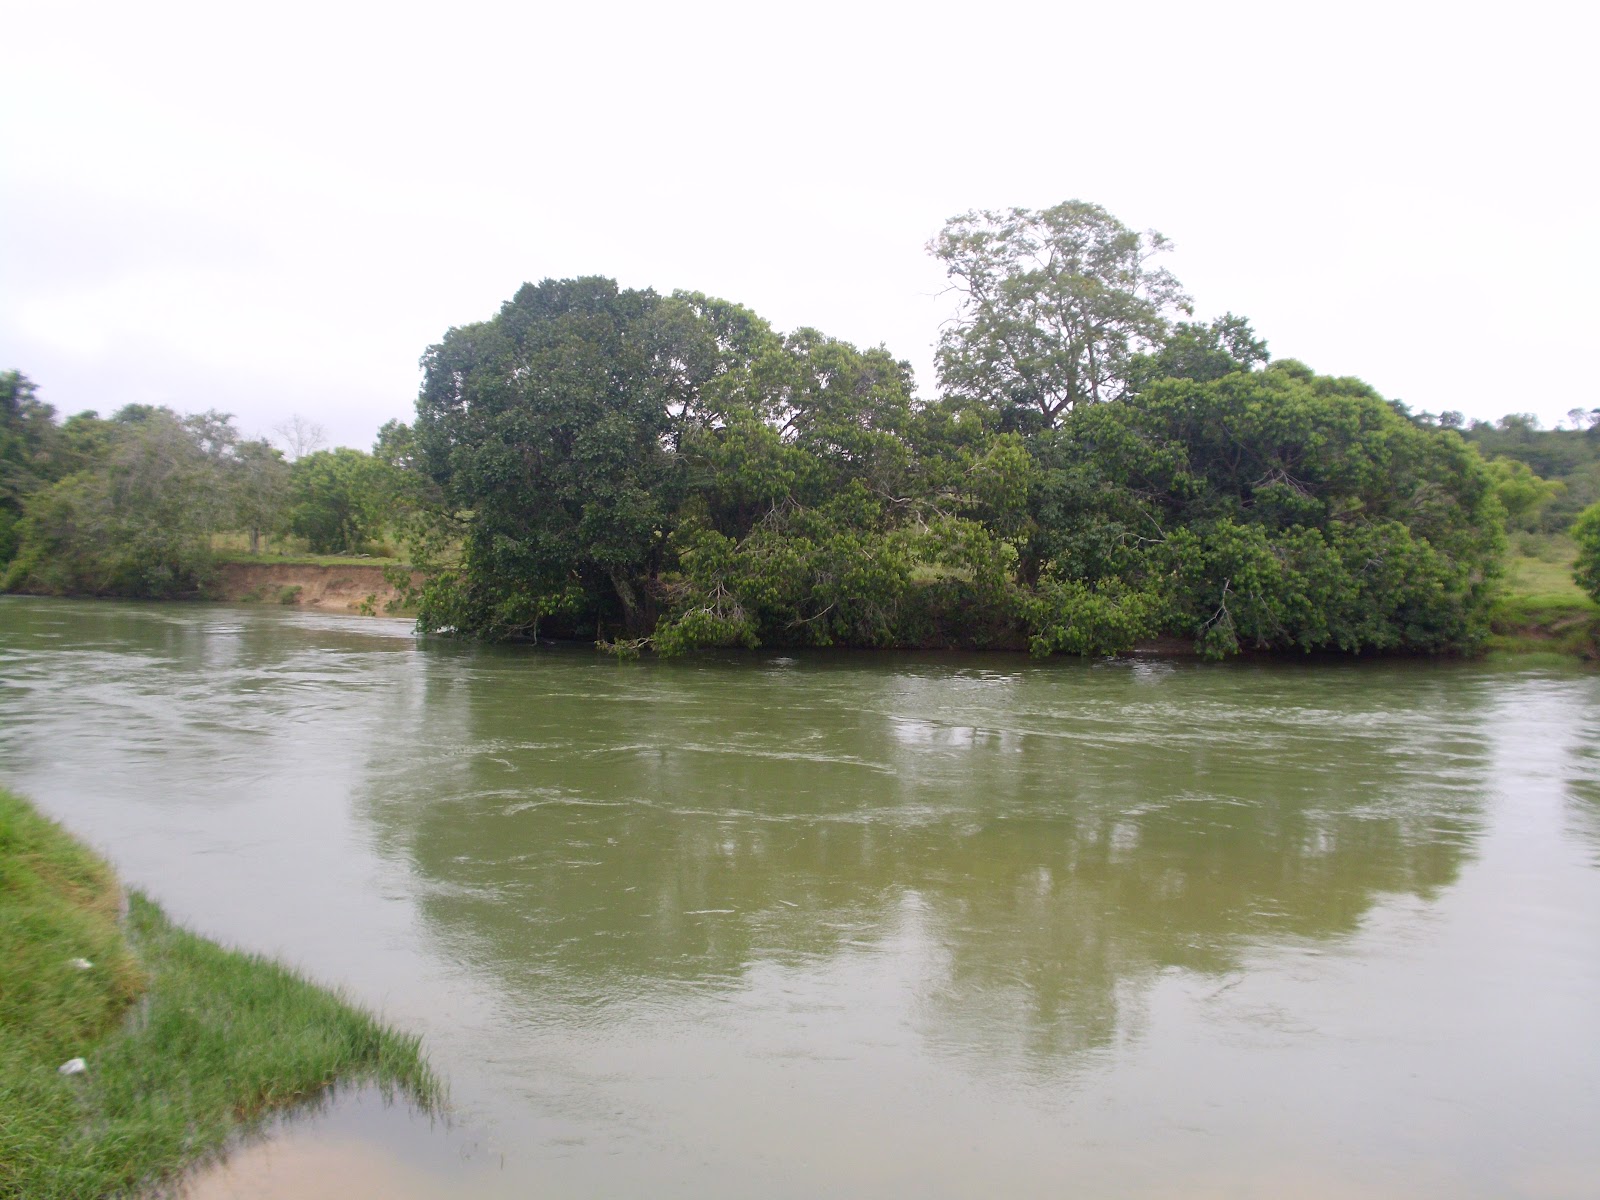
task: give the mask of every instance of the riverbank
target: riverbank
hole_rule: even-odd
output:
[[[1571,555],[1549,559],[1526,555],[1514,555],[1508,565],[1506,594],[1499,600],[1491,617],[1490,653],[1502,654],[1558,654],[1600,661],[1600,607],[1584,593],[1574,580]]]
[[[392,615],[403,610],[405,598],[388,573],[398,565],[390,560],[322,558],[232,558],[219,562],[210,592],[215,599],[233,603],[258,603],[373,615]],[[413,585],[421,583],[421,576],[411,575]]]
[[[428,1110],[440,1106],[444,1089],[421,1056],[419,1039],[398,1033],[275,962],[221,948],[174,925],[154,902],[136,891],[124,896],[108,866],[18,797],[0,788],[0,960],[6,963],[0,1002],[0,1196],[39,1198],[135,1195],[171,1181],[188,1168],[220,1153],[228,1141],[273,1112],[320,1096],[336,1084],[372,1079]]]
[[[395,568],[407,569],[393,560],[315,556],[236,555],[220,560],[206,596],[227,603],[274,605],[362,615],[414,615],[402,590],[394,585]],[[1491,616],[1492,634],[1485,649],[1494,654],[1555,654],[1600,662],[1600,607],[1587,597],[1571,578],[1571,563],[1516,554],[1508,565],[1506,590]],[[956,630],[934,629],[918,649],[1027,651],[1026,639],[1021,629],[989,630],[981,639],[963,638]],[[1189,638],[1166,636],[1139,643],[1136,653],[1168,657],[1189,657],[1195,653]],[[406,572],[412,588],[422,585],[421,573]],[[588,641],[584,631],[569,631],[573,640]]]

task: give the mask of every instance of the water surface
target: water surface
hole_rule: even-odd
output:
[[[1574,668],[1519,669],[1464,663],[1251,664],[1034,662],[1010,656],[748,655],[618,665],[586,651],[492,650],[415,640],[405,622],[264,610],[0,599],[0,775],[97,847],[180,920],[223,941],[283,957],[422,1035],[457,1105],[450,1130],[358,1093],[273,1132],[196,1186],[194,1196],[1056,1196],[1590,1196],[1600,1169],[1600,675]]]

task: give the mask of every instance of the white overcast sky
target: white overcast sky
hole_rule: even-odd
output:
[[[1576,3],[679,4],[142,4],[8,1],[0,15],[0,369],[22,369],[63,414],[139,401],[232,412],[246,434],[264,434],[296,412],[326,426],[334,442],[366,447],[387,418],[411,419],[421,353],[451,326],[490,317],[523,281],[598,272],[633,287],[700,290],[745,303],[784,331],[804,325],[911,360],[923,395],[933,395],[932,344],[952,305],[925,242],[956,212],[1086,199],[1176,242],[1166,261],[1208,318],[1229,310],[1248,317],[1277,357],[1299,357],[1323,373],[1356,375],[1415,408],[1489,418],[1530,410],[1552,425],[1571,408],[1600,405],[1586,350],[1600,325],[1594,5]]]

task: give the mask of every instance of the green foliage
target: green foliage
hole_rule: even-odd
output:
[[[894,617],[901,599],[911,585],[912,560],[905,538],[884,535],[884,505],[857,479],[821,506],[810,510],[791,502],[774,509],[739,542],[706,527],[689,527],[674,541],[685,576],[675,609],[656,630],[657,647],[671,654],[695,646],[769,643],[826,646],[840,641],[854,645],[887,645],[893,642]]]
[[[440,1104],[442,1088],[421,1057],[419,1045],[275,963],[222,949],[171,925],[154,903],[133,893],[125,936],[117,921],[120,891],[106,867],[16,797],[0,789],[0,959],[6,963],[0,994],[0,1195],[51,1198],[142,1194],[212,1153],[270,1112],[317,1096],[338,1080],[374,1079],[432,1110]],[[56,1068],[72,1056],[87,1059],[86,1072],[65,1078]],[[123,1019],[138,997],[138,1021]]]
[[[261,536],[279,532],[286,524],[289,502],[290,467],[279,450],[264,440],[238,442],[234,450],[228,487],[231,497],[232,523],[248,533],[251,554],[259,553]]]
[[[1594,602],[1600,603],[1600,503],[1596,503],[1582,512],[1572,527],[1571,536],[1577,548],[1573,577]]]
[[[1357,380],[1321,377],[1293,360],[1269,365],[1266,345],[1239,316],[1169,325],[1189,304],[1171,275],[1149,264],[1165,240],[1132,232],[1096,206],[1073,202],[1040,212],[971,213],[951,220],[933,244],[963,301],[939,348],[940,400],[916,401],[907,367],[882,347],[865,351],[807,328],[783,337],[747,309],[693,292],[665,298],[591,278],[525,285],[492,321],[452,330],[428,352],[415,430],[389,426],[379,444],[389,462],[422,464],[433,489],[413,538],[422,628],[491,637],[582,634],[621,652],[768,645],[1029,645],[1037,654],[1118,652],[1154,635],[1184,634],[1211,656],[1259,650],[1434,651],[1471,649],[1484,638],[1504,547],[1506,516],[1529,525],[1554,491],[1520,465],[1487,466],[1456,432],[1408,415]]]
[[[102,460],[29,497],[20,526],[18,551],[4,582],[7,589],[59,594],[117,595],[161,598],[195,593],[206,584],[212,565],[210,535],[225,522],[227,511],[223,476],[232,433],[227,418],[211,412],[182,418],[168,410],[130,406],[93,434],[104,448]]]
[[[1562,491],[1542,497],[1522,521],[1514,517],[1514,526],[1552,534],[1563,532],[1587,506],[1600,501],[1600,418],[1575,410],[1569,415],[1573,428],[1544,430],[1530,414],[1509,414],[1496,423],[1474,422],[1462,433],[1488,460],[1524,463],[1540,481],[1561,485]],[[1417,419],[1425,424],[1434,419],[1425,413]],[[1445,414],[1439,421],[1460,416]]]
[[[1270,361],[1266,343],[1256,337],[1247,320],[1229,313],[1206,325],[1189,322],[1179,322],[1154,352],[1136,357],[1129,369],[1130,380],[1136,388],[1161,379],[1183,379],[1199,382],[1210,382],[1237,372],[1252,370]]]
[[[445,513],[461,526],[462,571],[436,573],[424,591],[420,621],[424,628],[451,628],[490,637],[530,633],[542,617],[586,607],[603,613],[619,607],[630,630],[653,623],[644,582],[657,570],[681,485],[680,465],[668,448],[677,415],[692,407],[698,374],[714,369],[701,343],[684,334],[700,330],[683,302],[664,302],[652,292],[622,291],[610,280],[592,278],[525,285],[492,321],[452,330],[424,356],[425,381],[418,403],[415,440],[428,473],[440,490]]]
[[[1042,580],[1025,604],[1024,616],[1030,630],[1029,649],[1037,658],[1060,652],[1085,656],[1121,653],[1160,632],[1164,601],[1157,592],[1133,588],[1115,576],[1091,584],[1080,580],[1051,577]]]
[[[54,409],[38,400],[36,385],[19,371],[0,372],[0,569],[12,560],[19,546],[21,516],[26,499],[59,476],[63,449],[61,435],[54,423]]]
[[[951,219],[930,245],[963,300],[959,318],[941,335],[937,360],[940,379],[947,391],[1028,423],[1052,424],[1082,405],[1117,399],[1129,386],[1136,355],[1156,349],[1168,335],[1167,314],[1188,309],[1188,300],[1169,271],[1149,266],[1149,259],[1170,247],[1160,234],[1138,235],[1097,205],[1072,200],[1043,211],[971,212]]]
[[[1419,429],[1358,381],[1319,378],[1298,363],[1287,362],[1210,381],[1166,380],[1122,401],[1075,412],[1059,435],[1037,441],[1042,470],[1035,532],[1024,557],[1041,565],[1041,575],[1103,587],[1109,578],[1165,600],[1164,621],[1194,636],[1202,652],[1227,655],[1243,647],[1434,650],[1474,645],[1483,637],[1503,540],[1492,480],[1480,460],[1451,433]]]
[[[342,447],[331,451],[318,451],[297,459],[288,469],[288,528],[298,536],[305,538],[312,554],[360,554],[390,517],[397,494],[397,469],[381,460],[357,450]]]
[[[1497,498],[1506,516],[1507,529],[1530,530],[1537,529],[1539,514],[1567,490],[1565,483],[1541,479],[1524,461],[1502,457],[1491,460],[1488,465]]]

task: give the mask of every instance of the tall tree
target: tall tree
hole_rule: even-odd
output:
[[[491,321],[450,330],[423,358],[425,377],[413,430],[423,462],[462,528],[460,570],[437,572],[424,593],[421,621],[492,637],[534,632],[541,618],[557,613],[617,616],[630,632],[646,633],[655,621],[647,583],[659,568],[681,484],[673,432],[698,380],[692,321],[662,320],[681,316],[652,291],[621,290],[609,279],[592,277],[524,285]]]
[[[1098,205],[1073,200],[1042,211],[971,212],[951,219],[928,247],[942,262],[962,302],[957,319],[942,333],[936,358],[940,381],[948,393],[993,407],[1021,427],[1057,424],[1065,414],[1084,405],[1119,398],[1128,388],[1134,356],[1157,349],[1167,334],[1171,314],[1191,311],[1188,299],[1171,273],[1150,263],[1171,244],[1157,232],[1135,233]]]
[[[261,535],[279,530],[289,503],[290,468],[280,450],[263,439],[240,441],[234,448],[230,476],[235,522],[248,533],[250,554],[259,553]]]

